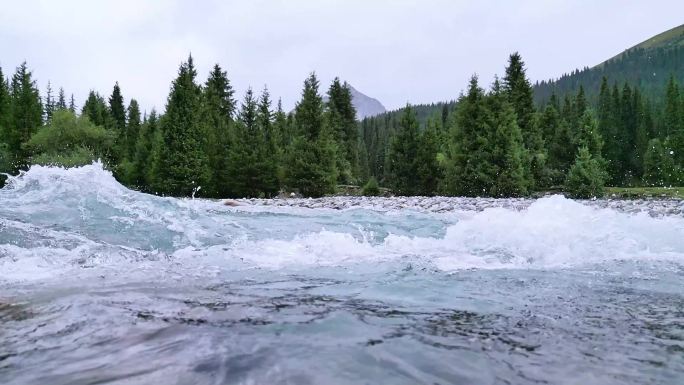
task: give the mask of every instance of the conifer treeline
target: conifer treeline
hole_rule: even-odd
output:
[[[292,113],[285,113],[279,100],[275,107],[266,87],[257,96],[250,88],[238,103],[226,72],[216,64],[203,84],[198,81],[192,57],[182,64],[172,84],[163,116],[154,111],[143,114],[135,98],[126,107],[122,91],[117,82],[107,99],[92,90],[78,114],[73,96],[68,101],[62,88],[55,97],[50,83],[43,99],[25,62],[7,81],[0,71],[0,172],[15,172],[33,163],[75,166],[102,159],[123,184],[146,192],[178,196],[231,197],[271,197],[282,191],[297,191],[306,197],[333,193],[339,184],[370,184],[377,191],[376,180],[401,195],[526,196],[533,192],[561,188],[577,197],[601,196],[604,184],[669,186],[684,183],[684,100],[674,77],[668,82],[662,103],[654,103],[631,84],[611,84],[603,77],[596,104],[588,102],[582,86],[576,94],[553,95],[538,107],[520,55],[511,54],[503,79],[496,79],[486,91],[474,75],[465,93],[454,102],[428,106],[408,106],[397,113],[388,113],[357,122],[349,86],[336,78],[327,90],[327,102],[321,95],[315,73],[305,80],[301,98]]]
[[[164,195],[218,197],[272,197],[283,189],[297,191],[306,196],[319,196],[333,192],[338,184],[354,184],[360,181],[358,129],[349,85],[335,78],[329,89],[327,102],[323,101],[316,76],[312,73],[305,81],[302,96],[293,113],[285,113],[279,100],[274,109],[267,87],[258,96],[249,88],[238,108],[230,81],[219,65],[215,65],[204,84],[199,84],[193,60],[191,56],[181,66],[171,88],[163,116],[153,110],[143,116],[135,98],[126,107],[121,89],[117,83],[108,99],[91,90],[78,116],[73,97],[68,107],[62,89],[56,102],[49,84],[45,98],[41,98],[35,82],[25,63],[19,66],[9,85],[0,71],[0,172],[16,172],[34,163],[70,166],[86,164],[101,158],[123,184],[140,190]]]
[[[602,79],[596,103],[589,103],[583,86],[575,94],[551,95],[544,104],[535,105],[533,89],[525,74],[524,64],[518,53],[510,56],[503,81],[495,79],[489,91],[481,89],[477,77],[473,77],[466,92],[452,105],[431,109],[433,114],[416,128],[414,109],[409,106],[402,110],[364,119],[360,124],[361,135],[368,158],[368,170],[380,183],[402,193],[428,195],[437,194],[479,196],[523,196],[533,192],[561,189],[577,197],[601,196],[604,185],[621,186],[674,186],[684,184],[684,99],[674,76],[670,77],[658,102],[653,102],[641,93],[640,89],[627,83],[611,85],[606,77]],[[432,137],[437,138],[435,162],[398,160],[406,154],[418,154],[418,147],[431,148]],[[409,184],[401,175],[414,175]],[[439,182],[434,187],[435,174]]]

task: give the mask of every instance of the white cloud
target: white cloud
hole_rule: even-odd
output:
[[[530,76],[536,80],[554,77],[578,67],[593,65],[650,36],[681,23],[684,5],[681,1],[569,1],[449,1],[285,0],[229,1],[26,1],[3,4],[0,16],[0,62],[6,74],[22,61],[27,60],[43,88],[48,80],[74,94],[81,103],[90,88],[109,95],[114,81],[120,81],[125,97],[136,97],[148,110],[152,105],[161,110],[178,65],[191,51],[199,68],[201,82],[215,61],[224,66],[240,95],[250,84],[257,90],[267,83],[274,96],[282,96],[286,107],[290,108],[299,97],[302,80],[311,70],[317,70],[324,86],[336,75],[348,80],[359,89],[392,108],[411,102],[429,102],[455,98],[474,71],[488,84],[494,73],[501,73],[509,52],[520,51],[527,62]]]

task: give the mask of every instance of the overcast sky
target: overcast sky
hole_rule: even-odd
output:
[[[134,96],[148,110],[154,106],[163,110],[171,81],[175,77],[179,63],[191,52],[198,67],[199,79],[203,83],[211,66],[217,62],[226,70],[240,98],[249,85],[258,90],[267,84],[274,97],[282,97],[286,109],[292,108],[300,95],[303,80],[309,72],[316,71],[325,90],[333,77],[339,76],[367,95],[377,98],[388,108],[398,108],[407,102],[420,103],[454,99],[465,86],[471,74],[477,72],[487,85],[495,73],[501,74],[509,53],[519,50],[527,64],[528,72],[533,81],[554,77],[578,67],[594,65],[647,38],[684,22],[684,1],[576,0],[465,1],[453,0],[281,0],[203,1],[199,0],[37,1],[3,1],[0,7],[0,65],[7,76],[22,61],[26,60],[43,92],[48,80],[57,88],[62,85],[68,93],[74,93],[79,107],[91,88],[108,96],[115,81],[119,81],[126,100]]]

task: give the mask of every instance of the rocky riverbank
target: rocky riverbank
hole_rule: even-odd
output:
[[[359,208],[370,209],[378,211],[390,211],[407,209],[422,212],[444,213],[454,211],[480,211],[490,208],[499,207],[520,210],[527,208],[535,199],[517,198],[496,199],[490,198],[436,197],[392,197],[332,196],[313,199],[300,198],[276,199],[244,199],[235,201],[242,205],[272,206],[279,207],[296,207],[314,209],[320,208],[342,210]],[[631,200],[617,199],[598,199],[596,200],[580,200],[584,204],[601,208],[609,208],[624,212],[633,213],[646,212],[653,216],[668,215],[684,215],[684,201],[675,199],[635,199]]]

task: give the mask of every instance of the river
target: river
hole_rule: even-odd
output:
[[[631,384],[684,384],[684,215],[645,209],[625,210],[553,196],[534,200],[512,200],[474,209],[471,204],[433,211],[395,205],[341,208],[246,204],[234,208],[212,200],[163,198],[128,190],[98,163],[74,169],[35,166],[0,190],[0,384]]]

